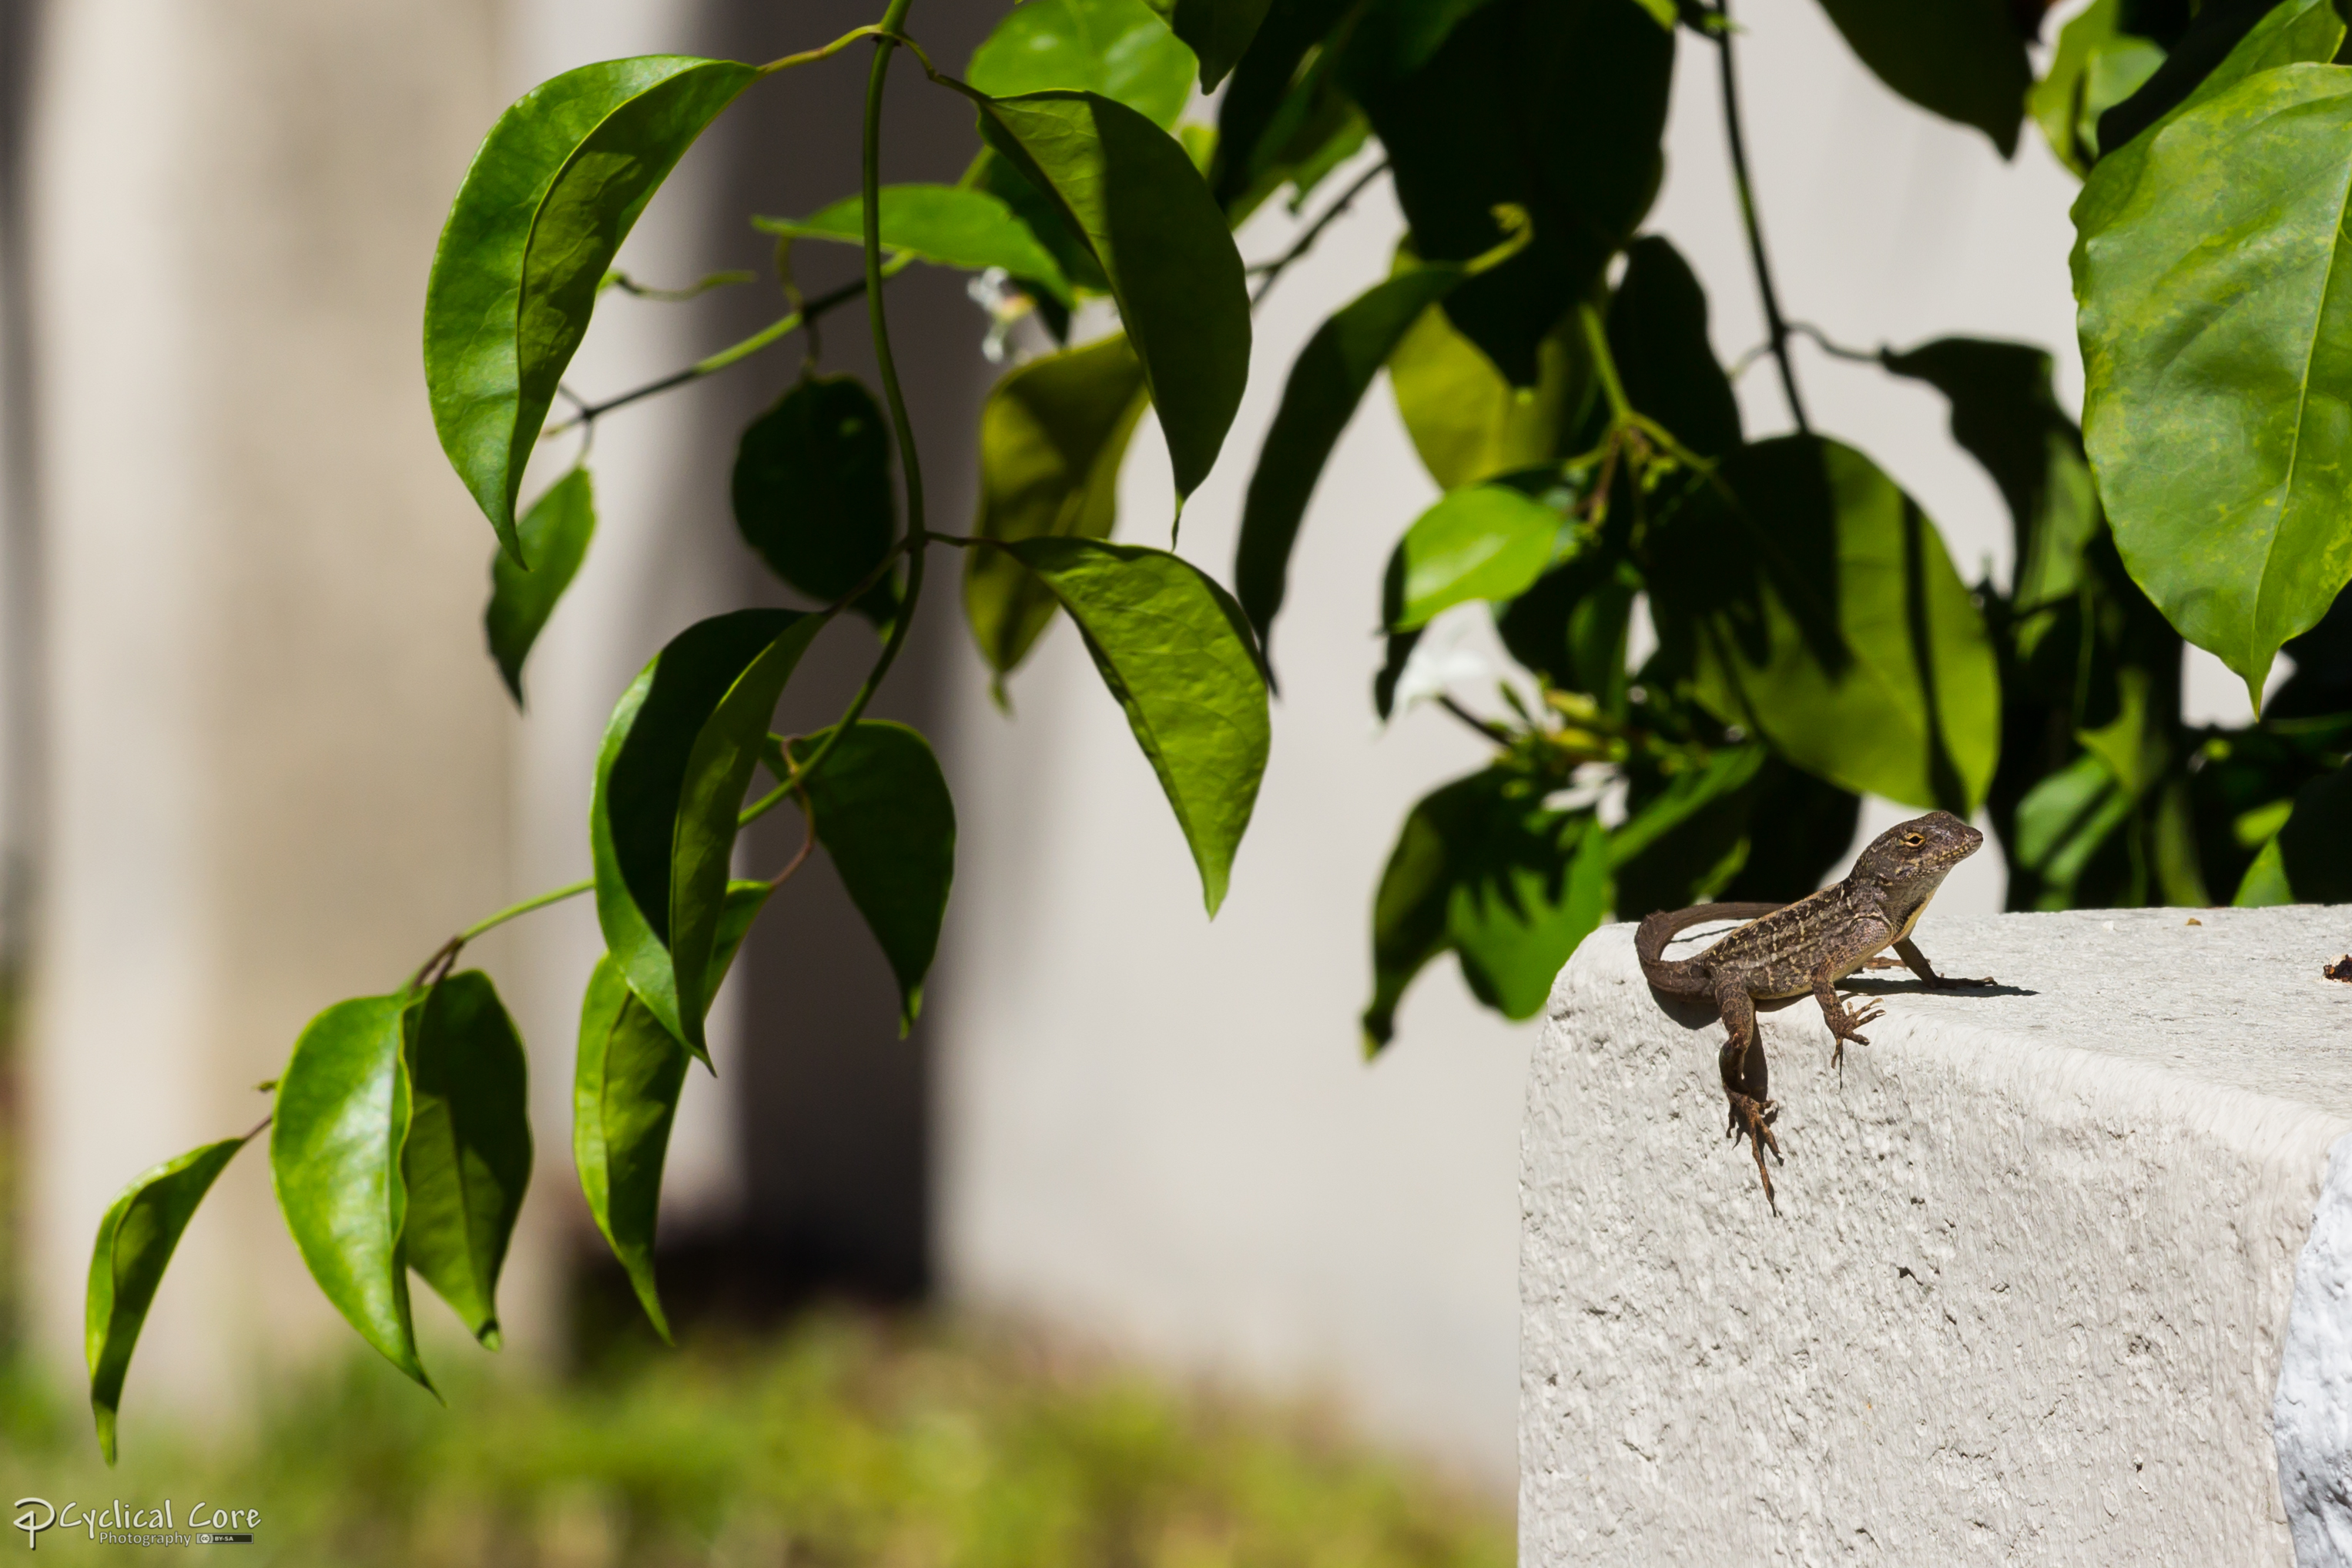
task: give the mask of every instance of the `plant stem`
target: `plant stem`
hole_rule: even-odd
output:
[[[1722,103],[1727,141],[1737,192],[1767,325],[1768,337],[1795,426],[1800,433],[1811,434],[1788,347],[1790,330],[1781,314],[1760,228],[1760,221],[1745,149],[1733,55],[1732,26],[1727,0],[1715,0]]]
[[[806,323],[812,323],[837,307],[866,292],[870,279],[861,278],[808,301],[803,310],[793,311],[748,338],[672,374],[596,404],[583,404],[572,418],[544,429],[540,439],[545,440],[593,421],[608,412],[721,371],[771,346]]]
[[[877,368],[901,465],[908,518],[904,547],[909,558],[906,589],[882,651],[845,713],[794,775],[795,785],[805,782],[859,719],[898,655],[912,625],[923,584],[928,542],[921,468],[891,346],[882,282],[884,268],[879,230],[880,142],[884,90],[889,67],[911,0],[891,0],[876,32],[876,51],[870,74],[864,119],[861,185],[866,297]]]
[[[470,941],[500,925],[542,908],[593,891],[596,884],[590,879],[563,886],[534,896],[499,911],[460,931],[456,940],[461,943]]]
[[[1359,176],[1328,209],[1316,218],[1277,258],[1248,268],[1261,279],[1251,300],[1253,307],[1263,300],[1283,271],[1308,252],[1328,226],[1349,208],[1355,199],[1379,176],[1390,169],[1389,160],[1382,158]]]
[[[1579,321],[1614,424],[1630,424],[1637,416],[1624,392],[1608,344],[1600,312],[1587,301],[1575,307]]]

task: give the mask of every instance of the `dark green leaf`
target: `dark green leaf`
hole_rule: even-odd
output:
[[[928,262],[970,270],[1001,268],[1011,276],[1036,283],[1067,303],[1071,287],[1059,264],[1003,199],[981,188],[931,184],[884,185],[880,192],[880,236],[885,249],[911,254]],[[777,235],[863,244],[863,200],[852,195],[803,219],[754,218],[755,227]]]
[[[406,1065],[412,1088],[413,1114],[401,1158],[408,1205],[402,1241],[408,1264],[445,1300],[485,1347],[497,1349],[502,1340],[495,1303],[496,1286],[532,1168],[525,1049],[488,975],[468,970],[443,979],[410,1014]]]
[[[890,551],[897,531],[887,422],[869,391],[854,376],[804,378],[743,432],[730,481],[734,513],[743,538],[782,581],[824,604],[840,600],[865,581]],[[857,608],[877,621],[887,621],[896,610],[895,588],[886,581],[859,600]]]
[[[703,972],[712,950],[739,810],[777,697],[795,661],[822,625],[822,617],[783,610],[743,610],[698,622],[671,640],[634,682],[614,710],[600,753],[590,823],[599,920],[611,956],[656,1019],[707,1062],[701,1026]],[[680,984],[679,971],[690,963],[696,981]]]
[[[1822,0],[1822,5],[1856,55],[1893,90],[1930,111],[1984,132],[2006,158],[2014,154],[2027,91],[2032,80],[2025,37],[2014,24],[2008,0]]]
[[[133,1350],[168,1263],[191,1218],[218,1175],[251,1135],[213,1142],[153,1167],[134,1179],[110,1205],[98,1228],[86,1291],[86,1349],[95,1426],[105,1462],[111,1467],[117,1458],[117,1418],[121,1392]]]
[[[1005,375],[988,396],[981,419],[979,537],[1006,542],[1045,536],[1107,538],[1116,520],[1117,476],[1130,436],[1147,401],[1141,367],[1123,334],[1039,359]],[[1032,574],[1001,551],[975,550],[967,553],[963,591],[965,610],[982,656],[999,677],[1016,667],[1055,613],[1055,598]]]
[[[1040,536],[1004,547],[1047,586],[1082,630],[1090,655],[1157,773],[1200,870],[1206,906],[1213,916],[1227,889],[1232,862],[1252,813],[1270,746],[1267,686],[1258,653],[1240,607],[1219,585],[1182,559],[1166,552],[1074,538]]]
[[[2031,871],[2041,885],[2040,908],[2071,907],[2075,883],[2096,853],[2130,818],[2133,798],[2095,755],[2086,752],[2060,771],[2045,775],[2019,804],[2012,851],[2019,864]]]
[[[1532,387],[1514,387],[1481,350],[1454,329],[1441,308],[1431,308],[1403,334],[1388,361],[1391,386],[1402,422],[1418,455],[1441,489],[1448,490],[1559,458],[1597,393],[1591,366],[1574,326],[1549,334],[1537,348],[1538,378]]]
[[[592,479],[586,468],[574,468],[539,498],[519,525],[521,557],[534,563],[527,571],[502,549],[491,562],[492,594],[484,616],[488,647],[519,708],[525,703],[520,673],[530,651],[583,562],[597,524]]]
[[[2276,64],[2331,59],[2342,39],[2345,25],[2331,0],[2213,0],[2202,5],[2136,91],[2098,116],[2095,152],[2118,150],[2205,89]],[[2244,46],[2259,32],[2251,50]]]
[[[575,1165],[592,1215],[627,1275],[653,1325],[667,1342],[671,1337],[656,1290],[654,1251],[662,1173],[669,1133],[691,1056],[638,998],[609,954],[600,958],[583,1001],[573,1089],[573,1150]],[[773,890],[765,881],[737,881],[729,888],[705,995],[715,997],[751,925]]]
[[[1377,715],[1384,723],[1393,716],[1398,688],[1423,634],[1417,631],[1391,635],[1384,639],[1383,663],[1374,679],[1373,698]]]
[[[2100,116],[2138,91],[2166,58],[2166,49],[2156,41],[2126,31],[2122,0],[2095,0],[2062,29],[2051,67],[2028,93],[2027,107],[2056,156],[2079,178],[2098,157]]]
[[[925,977],[933,959],[952,880],[956,826],[952,798],[929,745],[918,731],[888,721],[861,721],[835,749],[805,788],[818,841],[831,857],[848,893],[882,948],[900,987],[902,1036],[920,1012]],[[805,761],[830,731],[793,742],[794,763]]]
[[[1199,59],[1201,87],[1204,91],[1213,89],[1245,54],[1268,9],[1269,0],[1174,0],[1171,21],[1174,33],[1192,48]]]
[[[1749,832],[1748,851],[1740,869],[1715,896],[1739,901],[1792,901],[1818,889],[1854,845],[1861,804],[1858,796],[1774,758],[1769,760],[1748,791]],[[1621,896],[1620,915],[1630,912]]]
[[[2098,526],[2099,515],[2077,429],[2058,405],[2052,388],[2052,358],[2028,344],[1948,337],[1902,353],[1882,352],[1881,361],[1891,373],[1934,385],[1948,401],[1953,438],[1980,462],[1999,489],[2011,515],[2016,567],[2012,600],[2020,605],[2040,605],[2074,592],[2083,574],[2083,551]]]
[[[1718,458],[1736,448],[1743,439],[1741,418],[1730,384],[1716,357],[1708,333],[1708,305],[1698,281],[1681,255],[1662,237],[1652,235],[1636,239],[1627,249],[1625,269],[1610,302],[1606,321],[1606,339],[1626,397],[1633,408],[1660,423],[1693,452]]]
[[[1337,90],[1332,53],[1321,45],[1350,8],[1349,0],[1271,0],[1251,46],[1235,67],[1218,103],[1218,143],[1211,181],[1216,198],[1238,221],[1284,177],[1281,167],[1309,123],[1328,106],[1351,107]]]
[[[407,1196],[399,1162],[411,1124],[411,1089],[404,1059],[404,1012],[422,999],[404,994],[346,1000],[321,1011],[302,1031],[277,1089],[269,1150],[273,1184],[289,1229],[320,1290],[373,1347],[429,1391],[433,1386],[417,1357],[402,1240]]]
[[[1050,194],[1085,240],[1111,286],[1127,332],[1140,361],[1169,447],[1179,500],[1195,489],[1213,464],[1246,383],[1251,336],[1249,304],[1242,262],[1221,212],[1181,144],[1134,110],[1096,93],[1057,91],[982,100],[983,132],[1033,184]]]
[[[1575,303],[1592,297],[1609,260],[1632,235],[1652,202],[1664,167],[1661,151],[1675,41],[1635,0],[1493,0],[1454,26],[1425,65],[1400,73],[1413,57],[1368,26],[1349,46],[1341,72],[1390,153],[1394,185],[1420,256],[1429,260],[1467,260],[1504,238],[1495,210],[1507,203],[1532,216],[1534,239],[1525,251],[1452,292],[1443,310],[1517,386],[1538,380],[1538,346]]]
[[[1409,329],[1469,272],[1466,264],[1411,267],[1365,292],[1322,324],[1295,361],[1246,493],[1234,569],[1238,595],[1263,641],[1286,594],[1289,560],[1307,504],[1331,451],[1373,378]]]
[[[1193,54],[1144,0],[1029,0],[1010,11],[972,56],[966,74],[971,86],[992,97],[1010,97],[1056,89],[1091,92],[1122,103],[1164,129],[1172,127],[1189,98],[1195,64]]]
[[[1914,805],[1971,812],[1984,797],[1998,759],[2000,689],[1990,645],[1977,606],[1953,568],[1934,524],[1872,461],[1850,447],[1817,437],[1786,437],[1738,449],[1717,469],[1718,483],[1700,488],[1650,545],[1652,560],[1674,562],[1673,573],[1654,571],[1650,582],[1663,614],[1696,633],[1699,653],[1697,696],[1721,718],[1751,728],[1796,764],[1840,785]]]
[[[2315,624],[2352,574],[2352,528],[2342,502],[2352,431],[2340,411],[2352,397],[2352,164],[2343,154],[2352,126],[2352,68],[2296,64],[2252,75],[2209,98],[2195,96],[2158,128],[2095,167],[2074,210],[2079,234],[2073,264],[2086,374],[2084,438],[2116,544],[2133,576],[2184,637],[2215,653],[2244,679],[2256,704],[2278,646]],[[2263,44],[2261,29],[2241,49]]]
[[[1485,484],[1450,492],[1418,518],[1397,546],[1390,565],[1390,604],[1383,608],[1391,632],[1416,629],[1453,605],[1481,600],[1507,601],[1526,592],[1574,545],[1573,529],[1559,510],[1506,484]]]
[[[2292,813],[2284,826],[2257,857],[2232,901],[2241,906],[2284,903],[2352,904],[2352,773],[2340,768],[2308,783],[2296,794]]]
[[[1528,1016],[1540,1007],[1554,978],[1581,940],[1605,915],[1610,900],[1608,841],[1589,812],[1556,811],[1542,805],[1540,786],[1498,769],[1488,769],[1444,786],[1417,804],[1405,822],[1376,894],[1373,921],[1374,994],[1362,1019],[1368,1052],[1376,1052],[1393,1038],[1395,1009],[1417,972],[1446,951],[1455,952],[1473,994],[1512,1018]]]
[[[1616,715],[1623,711],[1628,637],[1634,602],[1644,584],[1637,572],[1621,557],[1590,550],[1549,571],[1506,606],[1497,606],[1496,628],[1510,657],[1561,689],[1587,692],[1607,711]]]
[[[1000,200],[1034,238],[1072,289],[1108,294],[1111,286],[1090,246],[1061,204],[1025,175],[1017,163],[983,145],[965,175],[964,185]],[[1062,325],[1052,328],[1057,342],[1067,342],[1067,312],[1046,282],[1024,279],[1037,285],[1032,292],[1042,298],[1041,311],[1058,310]]]
[[[1615,885],[1615,910],[1620,919],[1638,919],[1658,910],[1681,908],[1714,900],[1745,865],[1749,850],[1753,786],[1769,761],[1765,747],[1753,744],[1720,749],[1701,764],[1654,783],[1641,779],[1629,796],[1627,819],[1609,838]],[[1779,825],[1760,824],[1759,837],[1772,836]]]
[[[427,285],[424,357],[435,422],[444,449],[509,552],[520,551],[512,510],[524,469],[564,370],[585,331],[599,286],[643,206],[701,131],[760,73],[754,68],[730,62],[658,55],[581,67],[541,84],[505,111],[475,156],[446,219]]]

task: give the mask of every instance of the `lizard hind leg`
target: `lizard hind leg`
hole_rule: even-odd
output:
[[[1768,1147],[1776,1160],[1784,1159],[1771,1127],[1779,1108],[1769,1097],[1769,1067],[1759,1037],[1752,998],[1735,985],[1721,986],[1717,1000],[1728,1034],[1718,1060],[1728,1111],[1727,1139],[1735,1141],[1744,1134],[1748,1138],[1764,1194],[1777,1213],[1777,1202],[1764,1156]]]

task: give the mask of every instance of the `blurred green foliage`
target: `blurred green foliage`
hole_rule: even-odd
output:
[[[248,1442],[222,1446],[154,1429],[111,1473],[100,1466],[83,1417],[18,1371],[0,1371],[0,1488],[8,1496],[158,1506],[163,1497],[262,1510],[247,1563],[602,1568],[618,1564],[889,1564],[896,1568],[1274,1565],[1505,1565],[1513,1560],[1508,1506],[1459,1493],[1348,1441],[1328,1418],[1191,1394],[1019,1338],[921,1321],[819,1315],[770,1342],[634,1355],[582,1380],[551,1384],[451,1368],[453,1419],[373,1357],[278,1386]],[[79,1531],[43,1538],[78,1562],[144,1558],[138,1548],[91,1546]]]

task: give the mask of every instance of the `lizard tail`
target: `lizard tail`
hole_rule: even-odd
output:
[[[1705,904],[1676,910],[1656,911],[1642,919],[1635,934],[1636,956],[1651,983],[1667,990],[1685,988],[1675,984],[1689,975],[1689,961],[1664,961],[1663,949],[1681,931],[1697,924],[1722,920],[1752,921],[1787,906],[1779,903],[1731,902]]]

